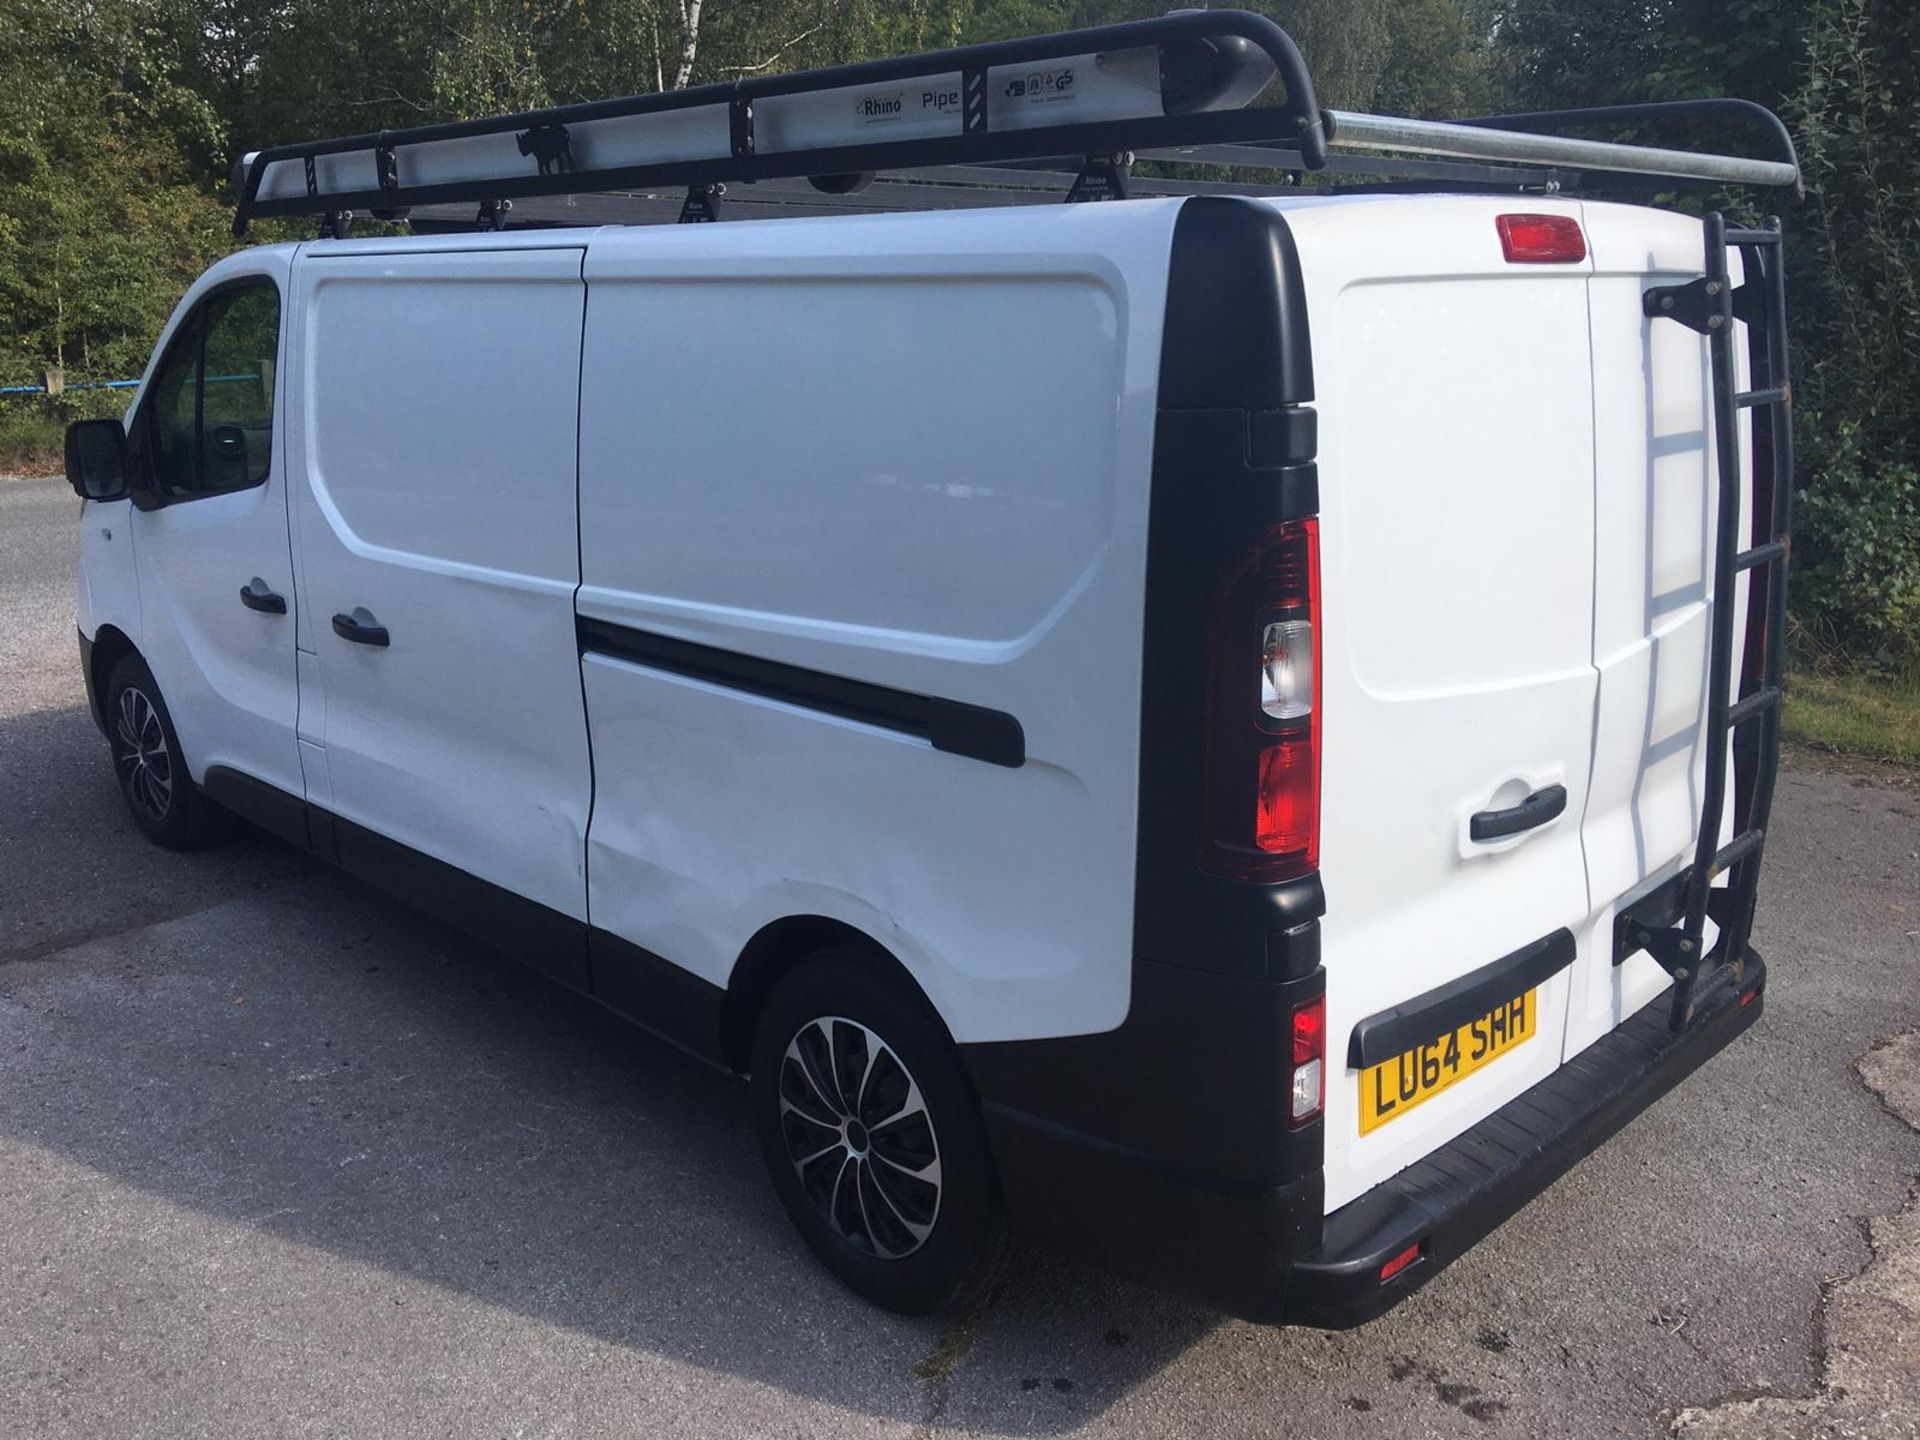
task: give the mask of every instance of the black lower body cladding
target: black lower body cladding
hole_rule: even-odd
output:
[[[1256,1322],[1348,1328],[1375,1318],[1411,1294],[1752,1025],[1762,1013],[1766,966],[1751,954],[1743,977],[1702,998],[1693,1026],[1675,1034],[1658,1000],[1501,1109],[1362,1197],[1324,1217],[1319,1168],[1286,1177],[1289,1145],[1318,1145],[1318,1125],[1289,1138],[1274,1113],[1280,1092],[1277,1036],[1264,1065],[1234,1063],[1263,1021],[1292,1000],[1293,984],[1276,984],[1266,1006],[1240,982],[1152,966],[1128,1023],[1108,1037],[963,1048],[984,1102],[988,1130],[1013,1220],[1046,1241],[1116,1273]],[[1236,1124],[1241,1154],[1265,1154],[1268,1175],[1205,1161],[1232,1149]],[[1049,1106],[1044,1115],[997,1098],[1004,1093]],[[1139,1020],[1143,1003],[1157,1021]]]

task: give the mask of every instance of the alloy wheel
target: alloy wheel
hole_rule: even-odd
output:
[[[938,1143],[924,1097],[900,1056],[873,1030],[856,1021],[832,1015],[807,1022],[790,1040],[782,1061],[779,1088],[781,1133],[803,1191],[839,1236],[855,1248],[884,1260],[898,1260],[917,1251],[933,1231],[943,1193]]]
[[[153,820],[164,821],[171,807],[174,783],[173,761],[157,708],[144,692],[131,685],[121,692],[116,716],[114,754],[127,795]]]

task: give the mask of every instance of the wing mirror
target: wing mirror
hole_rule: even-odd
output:
[[[121,419],[106,418],[77,421],[68,427],[65,438],[65,461],[67,478],[75,493],[85,500],[110,501],[126,498],[128,491],[127,437]]]

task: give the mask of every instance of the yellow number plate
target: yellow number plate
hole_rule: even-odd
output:
[[[1537,1017],[1536,991],[1531,990],[1449,1034],[1364,1070],[1360,1076],[1360,1134],[1367,1134],[1419,1105],[1528,1040],[1535,1032]]]

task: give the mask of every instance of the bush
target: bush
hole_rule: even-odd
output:
[[[1859,421],[1811,416],[1806,429],[1815,442],[1807,466],[1808,482],[1797,502],[1792,594],[1799,617],[1825,642],[1835,645],[1860,662],[1879,670],[1910,669],[1920,657],[1920,473],[1912,462],[1876,452],[1866,443]]]
[[[1912,669],[1920,657],[1920,482],[1915,435],[1920,432],[1920,146],[1920,9],[1909,0],[1818,0],[1808,41],[1808,77],[1788,110],[1798,134],[1811,199],[1801,223],[1808,243],[1794,254],[1798,398],[1805,405],[1799,434],[1803,459],[1792,594],[1798,616],[1821,641],[1876,669]]]
[[[45,474],[58,472],[63,466],[64,428],[75,419],[122,415],[131,392],[105,390],[72,393],[52,398],[40,395],[0,397],[0,474]]]

